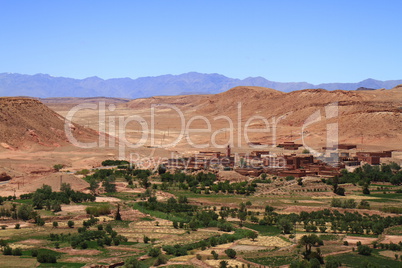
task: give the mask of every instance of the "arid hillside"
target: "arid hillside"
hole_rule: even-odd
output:
[[[65,119],[42,103],[38,100],[27,98],[0,98],[0,150],[7,149],[15,150],[16,149],[22,149],[26,150],[38,148],[50,148],[59,147],[63,145],[70,144],[65,133]],[[98,135],[95,131],[88,129],[76,124],[71,123],[67,123],[75,138],[81,141],[95,140]]]
[[[390,90],[383,89],[366,91],[344,91],[340,90],[330,91],[322,89],[309,89],[285,93],[268,88],[254,87],[236,87],[223,93],[212,95],[197,95],[170,97],[157,97],[135,100],[123,105],[134,111],[149,109],[152,104],[171,104],[176,106],[184,113],[186,118],[197,115],[201,115],[211,119],[217,116],[228,116],[235,122],[239,114],[239,104],[241,108],[241,122],[245,122],[253,116],[261,116],[269,120],[281,118],[276,127],[278,141],[292,140],[299,141],[304,130],[304,139],[320,145],[325,145],[325,140],[327,125],[333,123],[338,123],[339,141],[359,144],[400,148],[402,137],[402,85]],[[270,133],[253,134],[254,141],[267,143],[271,141],[272,132]],[[251,126],[259,129],[264,126],[262,120],[253,120]],[[315,121],[307,126],[307,122],[314,120]]]

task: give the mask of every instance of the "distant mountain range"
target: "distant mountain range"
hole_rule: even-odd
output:
[[[329,90],[334,90],[338,89],[347,90],[355,90],[359,88],[376,89],[383,88],[390,89],[397,85],[402,84],[402,80],[397,80],[381,81],[372,79],[368,79],[355,83],[327,83],[316,85],[305,82],[291,82],[287,83],[270,81],[262,77],[250,77],[242,80],[228,77],[218,74],[205,74],[193,72],[177,75],[164,75],[153,77],[143,77],[135,79],[127,78],[116,78],[104,80],[98,77],[91,77],[83,79],[78,79],[59,77],[55,77],[45,74],[28,75],[12,73],[0,73],[0,96],[27,96],[44,98],[53,97],[98,97],[96,96],[127,98],[137,98],[161,95],[204,94],[213,94],[223,92],[231,88],[238,86],[256,86],[272,88],[280,91],[287,92],[304,89],[310,89],[321,88]]]

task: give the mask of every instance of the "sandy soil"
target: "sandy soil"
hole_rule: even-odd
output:
[[[121,202],[121,200],[117,198],[113,197],[96,197],[95,203],[96,202]]]
[[[363,237],[346,236],[344,239],[344,241],[346,241],[350,244],[348,245],[355,244],[360,241],[363,244],[368,245],[375,241],[377,241],[377,238]]]
[[[395,259],[395,254],[400,255],[399,252],[388,250],[384,250],[386,251],[380,251],[379,254],[385,257],[386,257],[390,258]]]
[[[394,235],[385,235],[383,239],[382,238],[381,243],[388,244],[392,242],[392,243],[396,244],[402,241],[402,236]]]

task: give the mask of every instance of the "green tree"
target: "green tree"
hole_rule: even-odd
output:
[[[325,268],[336,268],[342,266],[341,262],[336,258],[332,257],[328,257],[325,262]]]
[[[372,248],[368,247],[370,246],[364,245],[359,245],[358,248],[358,252],[360,255],[369,256],[370,256],[372,252]]]
[[[59,171],[65,166],[62,164],[56,164],[53,166],[54,170]]]
[[[158,247],[152,247],[148,252],[148,256],[152,257],[156,257],[160,255],[161,253],[161,249]]]
[[[235,258],[237,253],[236,252],[235,250],[231,249],[227,249],[224,251],[225,253],[229,258],[233,259]]]
[[[281,229],[284,234],[290,234],[292,232],[293,228],[293,224],[289,219],[285,218],[281,218],[278,223],[278,227]]]
[[[120,212],[120,204],[118,204],[116,213],[115,218],[116,221],[121,221],[122,220]]]
[[[258,237],[258,233],[253,231],[251,231],[247,233],[247,237],[253,240],[251,241],[253,241]]]
[[[311,258],[309,262],[310,264],[310,268],[320,268],[321,266],[320,261],[316,258],[312,258],[312,260]]]
[[[323,244],[323,242],[317,235],[313,234],[309,235],[303,235],[299,241],[299,243],[301,246],[305,246],[305,250],[304,254],[305,258],[310,259],[309,257],[312,252],[311,251],[312,246],[318,246],[321,244]]]
[[[159,165],[158,168],[158,174],[160,175],[166,173],[166,167],[163,165]]]
[[[67,223],[67,224],[69,228],[73,228],[74,226],[74,221],[69,220]]]
[[[56,263],[57,261],[57,259],[55,255],[51,253],[47,252],[42,252],[42,251],[38,253],[37,257],[37,261],[41,263]]]
[[[144,235],[143,237],[143,241],[146,245],[150,240],[150,238],[149,237]]]
[[[166,264],[168,260],[166,256],[162,254],[160,254],[157,258],[155,262],[154,261],[154,266],[158,266],[161,265]]]
[[[228,266],[228,262],[223,260],[219,263],[219,268],[226,268]]]
[[[97,188],[98,190],[99,184],[96,179],[93,178],[89,180],[89,189],[94,196],[96,193]]]
[[[112,193],[116,192],[116,185],[110,180],[108,179],[103,182],[103,187],[104,187],[106,192],[108,193]]]

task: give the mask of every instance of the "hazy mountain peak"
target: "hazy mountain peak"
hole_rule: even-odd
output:
[[[226,91],[231,88],[238,86],[264,87],[286,92],[304,89],[308,89],[323,88],[327,90],[355,90],[361,87],[377,89],[382,88],[390,89],[402,83],[402,80],[379,81],[371,78],[355,83],[328,83],[316,85],[305,82],[276,82],[268,80],[261,76],[253,77],[248,77],[244,79],[231,78],[217,73],[206,74],[197,72],[190,72],[182,74],[176,75],[169,74],[151,77],[141,77],[136,79],[124,78],[103,79],[96,76],[90,77],[83,79],[77,79],[62,77],[55,77],[45,74],[26,75],[15,73],[0,73],[0,96],[25,96],[40,97],[44,98],[49,97],[94,97],[98,96],[128,98],[137,98],[161,95],[178,95],[184,92],[188,94],[212,94]]]

